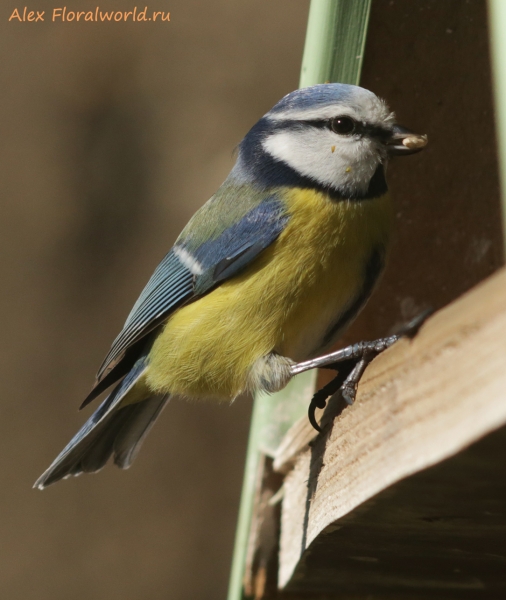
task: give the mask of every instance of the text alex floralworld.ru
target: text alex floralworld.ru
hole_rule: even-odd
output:
[[[103,11],[97,6],[94,10],[80,11],[68,11],[66,7],[53,8],[52,13],[47,16],[48,20],[55,22],[105,22],[112,21],[117,22],[124,21],[140,22],[155,21],[161,21],[170,22],[170,12],[154,11],[148,11],[147,5],[140,11],[137,6],[130,11]],[[21,9],[15,8],[9,18],[9,21],[22,22],[32,22],[45,21],[46,11],[30,10],[26,6]]]

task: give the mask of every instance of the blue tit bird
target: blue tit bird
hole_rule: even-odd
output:
[[[94,386],[83,406],[114,384],[114,389],[34,485],[41,489],[67,476],[100,470],[111,456],[118,467],[129,468],[149,430],[172,395],[229,402],[245,391],[277,392],[287,384],[301,362],[318,356],[338,338],[366,303],[384,267],[392,228],[392,207],[384,174],[390,156],[411,154],[422,149],[428,140],[397,125],[387,105],[372,92],[354,85],[322,84],[289,93],[255,124],[240,143],[236,163],[217,193],[193,216],[146,285],[99,370]]]

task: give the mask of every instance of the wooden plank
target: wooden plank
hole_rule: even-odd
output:
[[[398,481],[444,460],[506,423],[506,268],[501,271],[432,317],[414,340],[403,340],[373,361],[359,387],[356,403],[334,419],[327,413],[334,408],[330,404],[325,416],[330,419],[324,434],[317,437],[311,446],[294,457],[287,452],[288,443],[283,444],[275,462],[278,468],[285,469],[293,462],[295,467],[285,476],[280,549],[279,587],[296,590],[308,559],[308,550],[313,543],[325,543],[323,533],[340,526],[340,519],[361,504]],[[424,491],[434,499],[438,507],[459,513],[459,498],[453,498],[453,504],[446,506],[445,499],[452,496],[453,482],[442,477]],[[437,535],[431,544],[419,549],[411,539],[413,553],[421,552],[419,577],[423,578],[424,561],[438,548]],[[491,454],[495,459],[490,468],[488,483],[494,472],[503,473],[504,454]],[[482,488],[468,481],[468,498],[476,504],[482,496]],[[375,539],[372,532],[368,543],[371,550],[386,543],[384,538]],[[339,544],[352,546],[353,529],[348,536],[339,535]],[[302,421],[288,432],[287,440],[298,426],[298,440],[307,427]],[[417,510],[417,506],[397,505],[397,512]],[[334,563],[335,569],[344,577],[341,566]],[[501,528],[506,525],[502,511]],[[399,558],[404,551],[398,544]],[[385,571],[383,584],[390,575]],[[302,580],[308,582],[307,571]]]
[[[264,598],[266,594],[274,594],[277,587],[277,557],[279,546],[280,502],[273,502],[274,496],[282,484],[282,477],[272,469],[272,459],[263,453],[258,464],[254,501],[255,510],[252,516],[248,540],[243,581],[244,593],[246,597]]]
[[[396,483],[325,529],[314,541],[299,563],[293,577],[279,597],[287,600],[294,597],[336,599],[426,599],[503,599],[506,595],[506,560],[505,545],[506,531],[504,511],[506,492],[506,461],[496,460],[506,451],[506,428],[503,427],[446,461]]]

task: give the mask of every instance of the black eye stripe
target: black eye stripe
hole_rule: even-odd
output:
[[[391,129],[384,127],[378,126],[376,125],[366,124],[364,128],[366,134],[367,134],[371,137],[376,138],[383,142],[385,142],[391,138],[393,133]]]
[[[309,120],[303,121],[304,124],[319,129],[326,129],[330,127],[330,124],[331,120],[329,119],[320,119],[316,120]]]
[[[353,131],[353,135],[357,134],[362,136],[367,135],[371,137],[377,138],[383,141],[389,139],[393,133],[388,128],[356,121],[352,119],[355,123],[355,127]],[[303,121],[302,123],[318,129],[329,129],[333,131],[332,126],[332,122],[339,117],[337,117],[330,119],[319,119]],[[351,119],[351,117],[344,116],[340,118],[346,118]]]
[[[336,117],[325,119],[311,119],[305,120],[285,119],[281,121],[271,121],[267,119],[262,119],[259,123],[264,125],[262,132],[262,136],[264,137],[275,132],[286,131],[302,131],[310,127],[318,129],[327,129],[332,131],[331,122]],[[366,136],[375,138],[382,142],[385,142],[392,137],[392,131],[390,128],[366,123],[359,121],[355,121],[355,129],[352,136]]]

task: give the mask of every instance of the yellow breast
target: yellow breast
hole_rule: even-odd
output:
[[[176,393],[191,397],[207,397],[232,399],[247,387],[249,373],[255,361],[273,351],[296,360],[307,358],[321,343],[326,331],[362,289],[367,261],[374,250],[387,248],[391,222],[391,205],[388,195],[376,199],[361,201],[332,201],[324,194],[310,190],[295,189],[283,192],[282,196],[291,217],[285,229],[276,241],[268,248],[241,274],[225,282],[207,295],[175,312],[170,318],[151,349],[147,385],[157,391]]]

